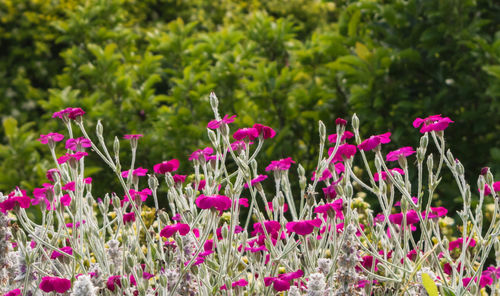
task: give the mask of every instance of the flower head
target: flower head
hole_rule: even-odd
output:
[[[383,134],[378,135],[374,135],[367,139],[362,142],[358,147],[360,150],[369,151],[374,149],[380,144],[385,144],[391,142],[390,138],[391,134],[392,133],[388,132]]]
[[[214,120],[210,121],[207,125],[207,128],[214,129],[216,129],[220,127],[223,123],[228,124],[234,122],[236,115],[234,115],[230,116],[226,114],[222,120]]]
[[[205,147],[207,148],[197,150],[193,152],[190,156],[188,160],[191,161],[195,159],[200,161],[200,157],[202,157],[206,160],[214,151],[211,147]]]
[[[344,158],[347,159],[355,155],[356,151],[356,147],[355,145],[347,144],[343,144],[341,145],[340,145],[332,160],[334,162],[340,161],[344,161]],[[330,157],[334,150],[334,147],[330,147],[328,153]]]
[[[64,135],[57,133],[50,133],[46,135],[41,134],[39,139],[38,140],[39,142],[43,144],[47,144],[51,141],[53,142],[57,142],[61,141],[64,137]]]
[[[144,136],[141,134],[127,134],[122,138],[129,140],[133,139],[137,140],[142,137]]]
[[[43,291],[47,293],[51,292],[64,293],[70,289],[71,287],[71,281],[67,279],[57,277],[53,277],[45,276],[47,277],[43,277],[41,282],[40,283],[39,288]]]
[[[254,128],[258,130],[259,135],[262,135],[263,139],[273,138],[276,134],[276,133],[271,127],[265,126],[261,124],[254,124],[253,127]]]
[[[280,170],[285,171],[289,169],[292,163],[295,163],[295,161],[293,161],[291,157],[287,157],[289,158],[282,159],[275,161],[271,161],[271,163],[266,167],[265,171],[271,171]]]
[[[259,136],[259,132],[257,128],[241,128],[243,129],[239,129],[233,134],[233,138],[236,140],[241,140],[246,139],[250,140],[250,141],[255,139]]]
[[[413,123],[414,128],[419,128],[421,125],[420,132],[424,133],[432,131],[440,131],[444,130],[448,127],[449,123],[453,123],[454,121],[447,117],[442,118],[440,114],[438,115],[433,115],[423,119],[420,118],[416,118]]]
[[[208,209],[212,208],[221,212],[230,208],[231,206],[231,200],[229,197],[221,195],[207,196],[206,196],[202,194],[196,199],[196,205],[201,209]]]
[[[250,186],[254,186],[254,185],[263,181],[267,179],[269,177],[266,175],[258,175],[257,177],[251,180],[250,185]],[[249,187],[247,183],[245,183],[244,186],[244,188],[248,188]]]
[[[71,255],[73,254],[73,250],[72,249],[70,246],[66,246],[59,249],[59,251],[53,251],[50,258],[53,259],[55,259],[62,256],[64,255],[60,252],[65,253]]]
[[[293,232],[297,233],[299,235],[307,235],[313,232],[315,226],[316,227],[320,227],[322,223],[321,219],[312,219],[314,220],[309,220],[295,221],[289,222],[286,224],[286,228],[290,233]]]
[[[171,225],[166,225],[160,232],[160,236],[167,238],[168,238],[174,235],[178,232],[182,236],[186,235],[190,230],[190,226],[188,224],[178,223],[177,224]]]
[[[405,174],[403,170],[399,168],[392,168],[394,169],[389,169],[389,171],[391,174],[391,175],[395,174],[392,172],[397,172],[402,175],[404,175]],[[387,174],[384,170],[383,172],[382,170],[381,175],[382,180],[386,180],[387,178]],[[374,176],[374,181],[379,181],[380,179],[380,177],[378,173],[375,173]]]
[[[387,154],[386,159],[388,161],[396,161],[401,157],[407,157],[417,152],[411,147],[403,147],[396,150],[392,151]]]
[[[130,212],[130,213],[123,214],[123,223],[126,224],[130,222],[135,222],[136,218],[135,219],[135,214],[134,212]]]
[[[135,176],[145,176],[147,173],[148,171],[149,170],[141,167],[138,167],[132,171],[132,175]],[[129,171],[131,170],[125,170],[127,171],[123,171],[121,174],[123,178],[128,178],[129,174],[130,174]]]
[[[344,119],[339,117],[339,118],[336,119],[335,122],[336,125],[340,125],[345,126],[347,125],[347,121]]]
[[[76,152],[77,151],[82,151],[82,148],[87,148],[92,146],[91,142],[89,139],[82,137],[78,137],[80,138],[71,138],[66,141],[65,148]]]
[[[353,133],[349,131],[345,131],[342,135],[341,140],[341,142],[348,139],[352,138],[354,135]],[[338,138],[337,134],[332,134],[328,136],[328,141],[333,144],[337,142]]]
[[[161,163],[154,165],[154,172],[159,174],[163,174],[177,170],[179,166],[179,160],[175,159],[173,159],[169,161],[164,161]]]
[[[57,161],[60,164],[67,163],[65,162],[72,161],[77,161],[84,157],[84,156],[88,156],[88,153],[86,152],[77,152],[73,154],[67,153],[64,155],[58,158]]]
[[[18,206],[25,209],[29,208],[31,201],[30,197],[26,195],[26,190],[20,190],[19,187],[16,191],[12,191],[7,197],[4,201],[0,202],[0,210],[4,215],[8,211],[13,209],[17,206]]]

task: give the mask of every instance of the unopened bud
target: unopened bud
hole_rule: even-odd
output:
[[[224,225],[222,227],[221,232],[223,239],[226,239],[228,236],[228,226],[225,222]]]
[[[119,196],[113,195],[112,198],[112,202],[114,207],[116,208],[120,208],[121,206],[121,202],[119,198],[117,197]]]
[[[209,98],[210,104],[213,110],[218,110],[218,99],[215,93],[215,92],[212,91],[209,96]]]
[[[216,147],[217,149],[219,143],[217,142],[217,138],[215,132],[210,129],[207,128],[207,130],[208,136],[211,142],[215,149]]]
[[[486,184],[484,176],[480,175],[477,182],[478,186],[478,187],[480,190],[484,190],[485,184]]]
[[[434,166],[433,158],[433,154],[432,153],[430,154],[429,155],[427,159],[427,166],[429,171],[431,172]]]
[[[351,184],[349,183],[347,183],[345,187],[345,193],[347,198],[352,198],[353,194],[353,188]]]
[[[258,173],[257,167],[258,165],[256,160],[255,159],[252,159],[251,163],[250,161],[250,164],[253,174],[257,176],[258,175],[257,171]]]
[[[154,174],[148,174],[148,183],[149,187],[153,190],[155,190],[157,189],[159,185],[158,180]]]
[[[115,159],[119,159],[119,153],[120,145],[118,137],[115,136],[114,141],[113,148],[115,156]]]
[[[352,125],[354,130],[358,130],[359,128],[359,119],[356,114],[353,114],[352,119]]]
[[[424,151],[425,151],[428,145],[428,134],[426,133],[421,137],[420,142],[420,147],[424,149]]]
[[[420,147],[418,147],[417,150],[417,160],[419,163],[423,162],[423,161],[425,157],[425,149],[424,149]]]
[[[324,143],[326,139],[326,128],[323,122],[320,119],[319,124],[319,134],[321,143]]]
[[[492,184],[494,182],[494,178],[493,175],[489,169],[486,175],[485,179],[488,184]]]
[[[96,126],[96,133],[99,138],[102,138],[103,136],[103,127],[101,121],[102,120],[98,120],[98,122]]]
[[[464,173],[464,169],[463,165],[459,162],[456,163],[457,167],[456,168],[459,175],[463,175]]]
[[[159,211],[158,217],[159,217],[161,222],[166,225],[168,224],[169,220],[168,214],[162,211],[160,213]]]
[[[452,152],[451,154],[451,150],[448,150],[446,154],[448,160],[452,165],[453,166],[455,165],[455,161]]]

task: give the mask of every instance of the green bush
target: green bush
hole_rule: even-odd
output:
[[[46,133],[57,129],[57,122],[49,119],[51,113],[68,106],[84,108],[91,122],[103,121],[108,134],[144,133],[137,164],[151,169],[153,164],[174,157],[181,159],[181,170],[189,167],[186,156],[208,143],[205,133],[206,124],[213,116],[207,105],[209,91],[214,90],[220,98],[222,110],[229,114],[238,113],[236,124],[242,127],[261,122],[276,129],[279,137],[265,151],[264,161],[290,156],[300,161],[311,172],[317,161],[312,159],[319,140],[315,132],[317,119],[332,123],[336,117],[359,113],[363,135],[392,131],[394,142],[416,146],[415,142],[404,142],[409,133],[419,133],[410,125],[413,118],[442,113],[456,121],[448,132],[457,156],[471,172],[490,165],[494,171],[500,171],[500,120],[500,23],[497,18],[500,11],[500,4],[490,0],[335,1],[301,0],[285,1],[196,1],[126,0],[58,1],[12,0],[0,3],[0,44],[3,49],[0,54],[0,110],[5,127],[2,132],[0,190],[9,191],[19,183],[28,189],[42,185],[48,164],[39,160],[39,155],[45,152],[33,141],[38,135],[34,131]],[[100,181],[93,186],[99,194],[115,189],[105,175],[94,169],[93,173]],[[14,134],[9,131],[16,121],[20,124]],[[487,149],[491,154],[479,153]]]

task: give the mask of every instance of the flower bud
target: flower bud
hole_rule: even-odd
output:
[[[430,154],[429,155],[427,159],[427,165],[429,172],[432,172],[433,167],[434,167],[433,159],[433,155],[432,153]]]
[[[416,155],[417,160],[419,163],[423,162],[423,161],[425,157],[425,149],[424,149],[420,147],[418,147],[417,150],[417,157]]]
[[[119,196],[113,195],[112,197],[112,201],[114,208],[120,208],[121,206],[121,202],[119,198],[117,197]]]
[[[305,176],[305,170],[301,164],[298,164],[297,173],[298,171],[299,176]]]
[[[324,143],[326,139],[326,128],[324,124],[320,119],[319,121],[319,134],[321,143]]]
[[[356,114],[353,114],[352,119],[352,125],[354,130],[358,130],[359,128],[359,119]]]
[[[175,182],[171,174],[170,173],[166,173],[165,176],[165,181],[168,187],[173,187],[175,186]]]
[[[126,258],[128,260],[126,261],[128,265],[132,270],[136,265],[136,264],[134,256],[129,254]]]
[[[448,160],[452,165],[453,167],[455,163],[455,161],[453,155],[451,152],[451,150],[448,150],[446,154]]]
[[[148,184],[150,188],[150,189],[155,190],[158,188],[159,184],[159,183],[155,175],[153,174],[148,174]]]
[[[425,151],[428,145],[428,135],[426,132],[420,139],[420,147]]]
[[[167,278],[165,274],[161,274],[159,278],[159,282],[160,282],[162,288],[166,288],[167,286]]]
[[[115,136],[113,147],[114,153],[115,155],[115,159],[119,160],[119,153],[120,145],[118,137]]]
[[[480,175],[477,182],[478,186],[479,189],[482,190],[484,189],[486,183],[485,180],[484,176]]]
[[[210,104],[215,113],[215,110],[218,110],[218,99],[215,93],[215,92],[212,91],[209,96],[209,98]],[[216,119],[218,119],[217,117],[216,115]]]
[[[380,158],[377,156],[376,156],[374,161],[375,165],[376,171],[379,172],[383,169],[381,169],[382,166]]]
[[[166,225],[167,225],[169,221],[169,217],[168,214],[162,211],[160,213],[159,211],[158,217],[159,217],[161,222]]]
[[[486,183],[491,185],[492,183],[493,185],[494,179],[493,175],[489,169],[488,168],[488,172],[486,174],[486,178],[485,176]]]
[[[99,121],[98,119],[98,122],[96,126],[96,135],[99,137],[97,138],[102,138],[103,136],[103,126],[100,119]]]
[[[463,175],[464,173],[464,169],[463,165],[459,162],[457,162],[457,166],[456,168],[459,175]]]
[[[223,223],[225,224],[222,226],[221,232],[223,239],[229,238],[228,237],[228,227],[227,223]]]
[[[280,191],[277,196],[277,199],[279,208],[283,207],[285,202],[285,200],[282,192]]]
[[[257,176],[258,174],[257,165],[258,167],[257,161],[254,159],[252,159],[252,161],[250,163],[251,168],[254,175]]]
[[[347,198],[352,198],[353,194],[353,188],[351,184],[349,183],[347,183],[345,187],[345,193]]]
[[[208,136],[211,142],[215,149],[216,147],[217,149],[219,143],[217,142],[217,138],[215,132],[210,129],[207,128],[207,130]]]

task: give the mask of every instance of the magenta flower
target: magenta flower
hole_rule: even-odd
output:
[[[254,128],[258,130],[259,135],[262,135],[263,139],[273,138],[276,134],[276,133],[271,127],[265,126],[261,124],[254,124],[253,127]]]
[[[248,209],[249,205],[248,200],[247,198],[240,198],[238,202],[240,206],[247,207]]]
[[[325,169],[322,174],[318,181],[323,181],[329,179],[333,177],[331,173],[328,169]],[[314,181],[316,178],[316,174],[317,173],[313,172],[313,176],[311,177],[311,181]]]
[[[88,178],[84,178],[83,181],[85,184],[91,184],[92,182],[92,178],[90,177],[86,177]]]
[[[21,294],[21,290],[19,289],[16,289],[12,290],[8,292],[5,294],[3,295],[6,296],[20,296]]]
[[[286,229],[287,229],[289,233],[295,232],[299,235],[307,235],[313,232],[315,226],[316,227],[320,227],[322,223],[321,219],[314,219],[312,220],[308,220],[296,221],[288,222],[286,225]]]
[[[480,287],[483,288],[494,283],[493,279],[487,275],[482,274],[480,277],[479,284]],[[468,285],[469,285],[470,282],[472,278],[468,277],[469,278],[463,278],[462,281],[464,287]],[[477,282],[477,278],[476,279],[475,277],[474,282]]]
[[[145,176],[147,173],[148,171],[149,170],[141,167],[138,167],[132,171],[132,175],[135,176]],[[125,171],[122,171],[121,174],[123,178],[128,178],[130,169]]]
[[[60,247],[59,251],[53,251],[51,254],[51,259],[55,259],[62,256],[64,255],[60,252],[65,253],[71,255],[73,254],[72,248],[70,246],[66,246],[61,248]]]
[[[332,160],[334,162],[340,161],[344,161],[344,158],[347,159],[355,155],[356,151],[356,147],[355,145],[347,144],[343,144],[339,146],[337,151]],[[334,150],[334,147],[330,147],[328,153],[330,157]]]
[[[88,153],[86,152],[77,152],[73,154],[67,153],[64,155],[58,158],[57,161],[60,164],[62,164],[72,160],[77,161],[84,157],[84,156],[88,156]]]
[[[254,186],[254,185],[263,181],[267,179],[269,177],[266,175],[258,175],[257,177],[251,180],[250,185],[250,186]],[[244,188],[248,188],[249,187],[247,183],[245,183],[244,186]]]
[[[234,122],[236,115],[233,115],[229,117],[230,116],[226,114],[222,120],[214,120],[210,121],[207,125],[207,128],[214,129],[216,129],[220,127],[223,123],[228,124]]]
[[[57,133],[50,133],[46,135],[41,134],[39,139],[38,140],[39,142],[43,144],[47,144],[50,142],[57,142],[61,141],[64,137],[64,135]]]
[[[248,285],[248,281],[245,280],[245,279],[241,279],[237,281],[231,283],[232,288],[239,287],[244,287]],[[219,289],[223,290],[227,290],[226,285],[224,285]]]
[[[339,117],[339,118],[336,119],[335,122],[336,125],[340,125],[345,126],[347,125],[347,121],[344,119]]]
[[[210,209],[212,208],[219,211],[221,213],[225,210],[229,209],[231,206],[231,200],[229,197],[221,195],[210,196],[206,196],[202,194],[196,199],[196,205],[201,209]]]
[[[178,223],[177,224],[171,225],[166,225],[160,232],[160,236],[167,238],[168,238],[174,235],[178,232],[182,236],[186,235],[190,230],[190,226],[188,224]]]
[[[107,281],[106,285],[109,290],[113,292],[116,290],[115,286],[119,286],[117,287],[121,288],[121,279],[120,281],[121,276],[120,275],[116,275],[114,276],[110,276]]]
[[[264,221],[264,226],[268,234],[272,234],[276,233],[277,234],[281,228],[281,224],[277,221],[269,220],[271,221]],[[262,223],[255,223],[253,226],[254,229],[251,233],[252,236],[254,236],[260,233],[260,234],[264,234],[263,228],[262,227]]]
[[[69,118],[74,120],[75,119],[80,116],[83,116],[85,113],[83,109],[79,108],[72,108],[68,115]]]
[[[42,201],[44,201],[46,205],[47,210],[51,210],[51,206],[49,200],[47,199],[47,195],[53,196],[54,194],[53,185],[49,183],[44,183],[42,188],[34,188],[33,193],[34,199],[31,201],[33,205],[37,205]]]
[[[499,280],[500,278],[500,267],[496,268],[494,266],[490,266],[481,274],[486,275],[495,280]]]
[[[391,171],[391,175],[395,175],[392,173],[395,171],[402,175],[404,175],[405,174],[403,170],[399,168],[398,168],[389,169],[390,173]],[[387,178],[387,173],[384,171],[382,171],[381,174],[382,180],[386,180]],[[379,181],[380,177],[378,173],[375,173],[374,176],[374,181]]]
[[[484,189],[484,195],[486,196],[491,194],[492,192],[490,186],[487,184],[485,184]],[[493,190],[496,192],[500,192],[500,181],[496,181],[498,182],[493,183]]]
[[[352,138],[354,135],[353,133],[349,131],[345,131],[342,136],[341,138],[341,142],[348,139]],[[328,136],[328,141],[333,144],[337,142],[338,138],[337,134],[332,134]]]
[[[0,211],[4,214],[6,214],[6,212],[11,210],[18,206],[25,209],[29,208],[31,201],[30,197],[26,195],[26,190],[22,190],[18,189],[21,193],[21,195],[17,195],[17,191],[12,191],[3,202],[0,202]]]
[[[385,144],[390,142],[390,139],[391,133],[389,132],[383,134],[371,136],[371,137],[363,141],[358,147],[361,150],[368,151],[372,150],[378,146],[380,144]]]
[[[446,215],[448,211],[446,208],[442,207],[431,207],[430,210],[430,212],[428,216],[428,219],[437,218],[441,217],[446,216]],[[423,218],[426,218],[426,211],[423,211],[422,214]]]
[[[47,293],[51,292],[64,293],[70,289],[71,287],[71,281],[67,279],[55,277],[51,277],[47,276],[48,277],[43,277],[39,287],[41,290]]]
[[[78,149],[78,151],[82,151],[82,148],[86,148],[91,147],[92,144],[90,140],[86,138],[82,137],[78,137],[80,138],[71,138],[66,141],[65,148],[76,152]]]
[[[291,157],[288,157],[288,158],[277,160],[279,161],[271,161],[271,163],[266,167],[265,171],[273,171],[280,170],[285,171],[289,169],[292,163],[295,163],[295,161],[293,161]]]
[[[195,159],[199,160],[201,161],[200,157],[202,157],[206,160],[214,151],[211,147],[205,147],[207,148],[197,150],[192,153],[188,160],[191,161]]]
[[[420,133],[424,133],[432,131],[440,131],[444,130],[448,127],[449,123],[453,123],[454,121],[447,117],[442,118],[440,114],[438,115],[433,115],[423,119],[419,118],[416,118],[413,123],[414,128],[418,128],[422,125],[421,129],[420,127]]]
[[[55,182],[54,176],[55,174],[59,174],[60,176],[60,173],[58,169],[54,168],[53,169],[49,169],[46,173],[46,176],[49,181],[54,182]]]
[[[146,201],[148,197],[152,195],[152,191],[148,188],[146,188],[140,191],[135,191],[134,189],[130,189],[129,192],[130,196],[135,200],[138,201],[139,199],[143,202],[145,202]],[[123,201],[125,202],[129,201],[129,199],[127,195],[125,195]]]
[[[266,277],[264,278],[264,282],[266,287],[272,284],[275,291],[279,292],[286,291],[290,289],[290,281],[301,277],[304,275],[303,271],[299,269],[298,271],[287,273],[281,274],[276,277]]]
[[[173,179],[176,184],[179,183],[184,183],[186,179],[187,175],[181,175],[175,174],[174,176],[173,174]]]
[[[338,199],[333,202],[334,203],[329,203],[322,205],[318,206],[314,209],[314,213],[321,213],[325,215],[331,214],[336,217],[340,219],[344,219],[343,210],[343,201],[342,199]]]
[[[177,170],[179,166],[179,160],[175,159],[173,159],[169,161],[164,161],[161,163],[154,165],[154,172],[159,174],[163,174]]]
[[[283,207],[283,211],[284,213],[287,212],[289,208],[288,209],[288,204],[286,203],[284,203]],[[273,203],[271,202],[269,202],[267,203],[270,210],[272,212],[274,211],[273,207]]]
[[[137,140],[142,137],[144,136],[141,134],[125,134],[123,138],[128,140],[132,140],[133,139]]]
[[[233,134],[233,138],[236,140],[240,140],[247,139],[251,141],[255,139],[259,136],[259,132],[258,129],[254,128],[241,128],[243,129],[239,129]]]
[[[401,157],[407,157],[417,152],[411,147],[406,146],[408,147],[403,147],[401,148],[388,153],[386,157],[386,161],[396,161]]]
[[[72,199],[71,198],[69,194],[67,194],[63,195],[60,199],[60,203],[64,206],[69,206],[71,202]]]
[[[409,225],[415,224],[419,222],[418,213],[413,210],[409,210],[406,214],[406,224]],[[401,213],[397,213],[389,215],[389,221],[394,224],[400,225],[401,227],[403,220],[403,214]]]
[[[414,203],[416,204],[418,203],[418,199],[417,197],[413,197],[411,198]],[[402,204],[400,203],[402,202],[398,201],[396,202],[395,202],[394,206],[399,206]]]
[[[134,222],[136,221],[135,214],[134,212],[130,212],[130,213],[123,214],[123,223],[126,224],[130,222]]]
[[[75,190],[75,182],[73,181],[68,183],[63,186],[62,187],[61,189],[66,191],[70,191],[74,192]]]
[[[218,240],[222,240],[223,239],[222,234],[222,227],[220,227],[216,229],[216,233]],[[237,234],[243,232],[243,228],[241,226],[237,225],[235,225],[234,235],[235,234]],[[230,230],[229,224],[227,227],[228,230]],[[212,249],[212,247],[209,248]],[[204,250],[207,251],[207,249]]]
[[[239,152],[246,149],[246,145],[245,141],[235,141],[230,144],[230,149],[229,147],[228,150],[231,149],[231,151]],[[248,142],[249,145],[253,144],[253,142]]]
[[[464,242],[463,238],[459,238],[453,241],[449,242],[449,249],[450,251],[454,249],[455,248],[462,248],[462,246]],[[474,239],[470,239],[470,241],[468,245],[468,247],[473,247],[476,245],[476,241]],[[469,238],[466,238],[466,241],[469,241]]]

